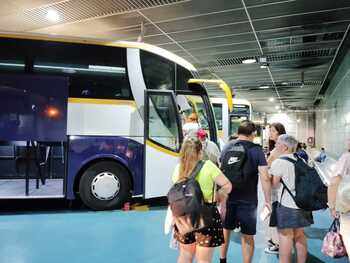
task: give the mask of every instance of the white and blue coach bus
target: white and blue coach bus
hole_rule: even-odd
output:
[[[165,50],[148,44],[127,42],[113,43],[89,43],[82,41],[8,35],[0,35],[0,198],[65,198],[72,200],[78,196],[90,209],[99,210],[118,208],[131,196],[141,196],[145,198],[164,196],[171,185],[171,175],[178,158],[179,149],[183,139],[182,130],[183,114],[196,110],[191,101],[201,100],[204,106],[200,113],[201,123],[206,123],[211,141],[217,142],[217,133],[212,108],[202,80],[195,80],[196,69],[187,61]]]

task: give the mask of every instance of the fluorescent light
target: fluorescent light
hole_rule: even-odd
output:
[[[101,66],[93,65],[89,65],[88,68],[68,67],[61,66],[43,65],[34,65],[34,68],[38,68],[41,69],[41,68],[45,69],[60,70],[65,73],[76,73],[77,71],[88,72],[99,72],[110,73],[121,74],[125,74],[125,68],[121,67]]]
[[[19,63],[0,63],[0,66],[16,67],[23,67],[26,65]]]
[[[53,10],[48,10],[46,15],[46,19],[47,19],[52,22],[55,22],[59,21],[60,17],[57,11]]]
[[[125,68],[123,67],[104,66],[96,65],[89,65],[88,68],[95,71],[105,72],[109,72],[114,73],[112,72],[121,73],[125,73]]]
[[[249,64],[256,63],[256,59],[250,58],[251,59],[246,59],[242,60],[242,63],[245,64]]]
[[[259,89],[267,89],[271,87],[268,86],[260,86]]]
[[[268,99],[270,100],[268,101],[273,102],[274,100],[274,98],[272,97]]]

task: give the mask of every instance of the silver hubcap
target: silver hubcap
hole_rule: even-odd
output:
[[[120,188],[120,182],[119,180],[113,173],[109,172],[102,172],[96,176],[92,182],[91,187],[91,191],[92,193],[97,199],[102,200],[110,200],[114,198],[119,192]]]

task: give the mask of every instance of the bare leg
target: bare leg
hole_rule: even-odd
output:
[[[196,251],[196,247],[195,243],[186,245],[180,243],[179,246],[179,256],[177,262],[178,263],[192,263],[194,255],[195,255]]]
[[[279,239],[278,234],[277,227],[270,227],[270,236],[273,242],[277,245],[279,245]]]
[[[280,263],[290,263],[293,245],[294,234],[293,229],[279,229],[279,253]]]
[[[246,263],[251,263],[253,258],[254,252],[254,237],[253,235],[249,235],[241,234],[242,251],[243,257],[243,262]]]
[[[345,246],[349,256],[350,254],[350,217],[344,216],[346,215],[341,215],[340,220],[340,233],[342,234],[344,246]]]
[[[297,262],[300,263],[305,263],[307,258],[307,243],[303,228],[297,228],[299,229],[294,229],[294,235],[295,245],[297,253]]]
[[[225,258],[227,257],[227,254],[230,240],[231,230],[225,229],[223,229],[224,237],[224,244],[221,245],[220,250],[220,258],[224,259]]]
[[[197,263],[211,263],[212,261],[212,257],[214,249],[213,247],[206,247],[196,246],[196,257]]]

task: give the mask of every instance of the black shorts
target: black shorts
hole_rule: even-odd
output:
[[[224,242],[222,223],[220,215],[217,209],[216,210],[213,220],[214,223],[212,227],[205,228],[201,230],[182,235],[178,232],[175,224],[174,238],[179,242],[183,244],[190,244],[195,243],[200,246],[205,247],[214,247],[221,246]]]
[[[251,235],[256,235],[257,213],[257,204],[243,201],[228,201],[227,203],[226,214],[223,226],[225,229],[232,230],[240,226],[242,234]]]

